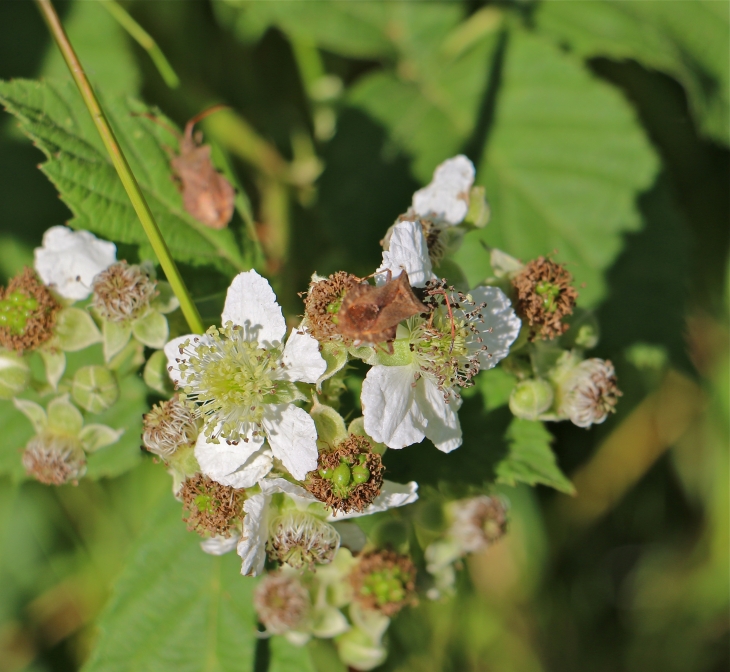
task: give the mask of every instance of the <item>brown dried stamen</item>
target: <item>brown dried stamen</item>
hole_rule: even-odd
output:
[[[384,467],[379,454],[372,452],[372,446],[366,437],[355,435],[351,435],[330,452],[320,453],[318,460],[318,469],[308,475],[305,486],[311,493],[335,512],[363,511],[380,493],[382,487]]]
[[[313,337],[321,342],[342,339],[337,329],[335,316],[339,310],[345,292],[352,286],[359,283],[361,279],[344,271],[338,271],[327,278],[311,283],[304,299],[305,309],[305,318],[309,330]]]
[[[184,511],[188,513],[184,518],[190,531],[195,531],[202,536],[221,536],[229,538],[233,527],[242,521],[243,513],[244,491],[219,484],[203,474],[196,474],[184,482],[179,493],[183,503]]]
[[[31,438],[27,445],[21,461],[28,474],[40,482],[49,485],[60,485],[70,482],[75,482],[86,472],[86,461],[84,452],[77,440],[71,437],[52,434],[40,434]]]
[[[17,309],[22,309],[23,313],[15,315],[20,320],[0,327],[0,343],[3,347],[21,352],[25,350],[34,350],[51,338],[60,306],[49,290],[39,279],[32,269],[25,267],[21,273],[10,280],[7,288],[0,288],[0,303],[7,306],[12,310],[17,308],[14,304],[18,302]]]
[[[270,634],[282,634],[301,625],[310,612],[311,604],[309,594],[297,577],[286,575],[279,571],[266,574],[254,591],[253,601],[259,619]]]
[[[122,322],[140,317],[147,309],[151,300],[157,295],[156,284],[138,265],[128,265],[126,261],[119,261],[100,273],[94,278],[92,305],[104,319],[114,322]]]
[[[561,320],[572,313],[578,296],[577,290],[571,285],[572,277],[565,267],[541,256],[527,264],[523,270],[511,281],[517,293],[515,308],[519,316],[531,326],[530,341],[537,337],[544,340],[552,339],[568,330],[569,326]]]
[[[175,396],[169,400],[155,405],[144,417],[143,443],[145,448],[151,452],[163,458],[170,458],[179,447],[193,445],[198,437],[198,425],[192,411]]]
[[[350,576],[354,591],[355,598],[364,608],[377,610],[390,618],[407,605],[416,603],[415,588],[416,568],[409,557],[389,550],[371,551],[361,556],[357,565]]]

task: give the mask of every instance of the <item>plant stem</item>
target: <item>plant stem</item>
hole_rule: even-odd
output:
[[[125,9],[114,0],[99,0],[101,4],[141,47],[146,50],[168,87],[177,88],[180,82],[176,73],[162,51],[155,41],[129,14]]]
[[[164,240],[150,209],[96,96],[55,10],[50,0],[35,0],[59,48],[95,124],[113,164],[138,216],[167,279],[180,303],[181,309],[193,333],[204,333],[203,322]]]

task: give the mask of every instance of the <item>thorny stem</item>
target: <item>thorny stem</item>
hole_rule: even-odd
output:
[[[141,190],[105,115],[76,54],[65,32],[58,16],[50,0],[35,0],[47,25],[57,44],[95,124],[110,157],[146,233],[166,277],[179,301],[183,313],[192,332],[202,334],[205,329],[199,313],[187,289]]]
[[[146,50],[168,87],[175,88],[179,87],[180,80],[162,51],[153,38],[114,0],[100,0],[100,3],[141,47]]]

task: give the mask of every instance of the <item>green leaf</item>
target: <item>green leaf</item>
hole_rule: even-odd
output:
[[[481,372],[477,378],[476,382],[477,386],[483,397],[485,410],[489,411],[501,407],[509,402],[510,395],[514,387],[517,380],[515,376],[507,372],[502,367],[498,367]]]
[[[269,663],[268,672],[324,672],[314,667],[310,655],[308,647],[302,647],[293,645],[285,638],[281,636],[274,636],[269,641]]]
[[[549,486],[568,494],[575,494],[575,489],[572,484],[559,468],[550,444],[554,438],[541,422],[514,418],[508,428],[506,434],[509,446],[509,454],[496,467],[497,482],[512,486],[520,482],[533,486],[539,483]]]
[[[130,94],[138,92],[141,77],[125,31],[99,3],[80,0],[76,0],[63,20],[64,27],[87,74],[95,86],[101,86],[107,92],[117,94]],[[70,80],[71,76],[59,50],[52,42],[41,70],[43,78],[62,78]]]
[[[0,103],[19,118],[21,128],[49,158],[42,168],[75,216],[67,223],[75,229],[85,229],[117,242],[149,247],[147,238],[78,92],[72,84],[57,80],[44,82],[14,80],[0,83]],[[170,250],[176,260],[199,266],[210,264],[228,272],[246,269],[232,230],[212,230],[186,213],[181,196],[174,183],[167,149],[176,144],[173,136],[157,124],[139,115],[148,111],[142,104],[131,99],[113,99],[101,100],[105,111]]]
[[[493,217],[486,229],[467,234],[465,243],[456,256],[473,284],[482,280],[490,258],[480,243],[496,246],[525,261],[557,250],[556,260],[567,262],[581,293],[580,304],[593,305],[606,293],[603,274],[621,250],[623,231],[638,230],[641,221],[635,203],[637,195],[651,185],[658,166],[656,157],[626,101],[614,88],[595,79],[576,58],[563,54],[549,42],[517,29],[509,39],[495,121],[476,178],[486,186]]]
[[[730,58],[730,11],[728,3],[702,0],[663,2],[629,1],[619,2],[610,1],[590,2],[543,2],[536,13],[536,27],[585,58],[602,56],[617,59],[634,59],[647,66],[673,76],[684,86],[694,113],[704,133],[726,144],[730,143]]]
[[[240,560],[235,553],[217,557],[207,555],[200,549],[198,536],[187,531],[181,516],[181,505],[170,495],[164,501],[159,512],[139,541],[136,549],[116,585],[110,602],[99,621],[100,636],[85,668],[83,672],[161,672],[171,670],[178,672],[252,672],[256,637],[252,593],[256,580],[240,576]]]

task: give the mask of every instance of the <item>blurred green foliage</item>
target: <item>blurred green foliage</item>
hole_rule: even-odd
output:
[[[217,320],[227,280],[236,269],[261,263],[248,235],[253,216],[282,305],[291,316],[302,313],[298,296],[312,273],[345,269],[365,275],[378,264],[383,233],[442,159],[461,151],[474,161],[492,207],[492,222],[469,235],[458,257],[472,284],[491,274],[484,242],[524,259],[554,251],[581,283],[581,305],[597,310],[603,337],[594,355],[614,360],[624,394],[616,417],[590,432],[562,423],[524,448],[547,451],[550,438],[562,471],[616,493],[596,515],[584,513],[594,491],[579,488],[575,499],[540,488],[499,486],[512,503],[512,528],[506,540],[470,562],[453,601],[423,604],[398,616],[390,630],[389,670],[718,672],[728,667],[728,214],[728,55],[730,6],[727,2],[462,2],[247,1],[128,2],[123,5],[160,46],[182,81],[170,90],[148,56],[96,1],[58,2],[65,25],[93,83],[98,87],[149,194],[167,202],[161,223],[204,317]],[[0,412],[2,423],[0,510],[0,666],[14,670],[137,669],[253,670],[337,669],[324,643],[308,655],[277,638],[270,645],[253,639],[249,581],[239,578],[235,558],[204,557],[171,510],[168,476],[135,451],[143,388],[129,390],[128,443],[117,464],[99,466],[100,481],[52,489],[21,481],[18,455],[30,429]],[[44,156],[23,137],[8,114],[0,121],[0,276],[9,277],[29,262],[45,228],[67,221],[121,241],[119,256],[133,262],[150,255],[93,132],[69,85],[61,62],[32,3],[0,3],[0,79],[55,77],[46,84],[3,83],[0,94],[31,129],[47,160],[43,168],[65,200],[35,167]],[[201,231],[184,212],[165,215],[177,201],[165,155],[146,136],[175,147],[174,138],[151,121],[127,114],[143,109],[140,99],[180,125],[210,104],[225,101],[233,111],[213,116],[200,125],[241,186],[238,214],[227,232]],[[390,475],[437,486],[440,481],[484,484],[525,432],[504,437],[511,417],[505,406],[511,381],[496,370],[483,378],[462,411],[466,443],[449,457],[426,445],[385,455]],[[615,468],[596,476],[592,469],[628,426]],[[656,423],[667,417],[686,418],[675,432],[640,432]],[[683,393],[668,397],[667,370],[683,371]],[[636,343],[660,356],[637,358]]]

